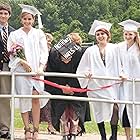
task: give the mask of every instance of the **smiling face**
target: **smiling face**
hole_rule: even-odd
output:
[[[8,20],[10,17],[10,13],[6,10],[2,9],[4,10],[0,10],[0,24],[4,26],[7,24]]]
[[[131,44],[135,42],[136,34],[135,32],[129,31],[124,31],[123,36],[125,41],[129,44],[131,43]]]
[[[97,30],[99,31],[96,31],[95,35],[96,39],[99,44],[101,43],[105,43],[108,42],[108,38],[109,38],[108,34],[101,30]]]
[[[31,28],[34,22],[35,18],[32,14],[28,13],[22,13],[21,18],[21,22],[24,28],[29,29]]]

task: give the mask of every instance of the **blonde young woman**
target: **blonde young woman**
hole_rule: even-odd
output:
[[[51,33],[45,33],[47,41],[47,46],[49,50],[49,52],[52,46],[53,37]]]
[[[32,72],[30,71],[37,73],[37,75],[43,72],[43,70],[48,58],[48,51],[46,38],[44,33],[41,29],[37,29],[33,28],[33,26],[35,19],[35,15],[40,15],[40,13],[35,7],[21,4],[20,6],[22,9],[21,18],[21,22],[23,26],[17,30],[11,33],[8,39],[8,43],[7,48],[10,53],[14,46],[15,47],[19,45],[20,46],[22,47],[25,55],[24,61],[21,57],[17,57],[11,53],[9,66],[10,66],[12,72]],[[30,99],[24,98],[20,98],[20,106],[21,114],[24,125],[25,135],[25,139],[28,140],[34,139],[37,140],[38,138],[39,119],[40,117],[40,103],[38,98]],[[34,80],[33,81],[31,77],[23,76],[18,76],[17,75],[15,83],[16,81],[15,89],[17,94],[22,95],[37,95],[42,93],[43,91],[43,86],[38,82]],[[29,112],[32,108],[33,124],[33,135],[30,134],[32,134],[29,126],[29,117],[28,110]]]
[[[129,19],[118,24],[122,26],[123,26],[124,30],[123,31],[123,35],[124,41],[118,44],[119,56],[120,62],[119,60],[121,67],[120,72],[120,76],[122,76],[130,78],[140,78],[140,46],[139,39],[138,28],[140,28],[140,23]],[[126,135],[126,139],[129,140],[131,139],[130,134],[130,129],[132,126],[132,105],[125,104],[127,105],[121,105],[120,109],[122,124],[123,128],[124,127]],[[124,82],[120,90],[120,98],[121,100],[132,101],[133,99],[132,83],[128,82]],[[140,111],[140,106],[136,104],[135,109],[135,115],[134,122],[135,120],[134,127],[136,128],[140,128],[140,121],[139,117]],[[140,84],[137,82],[135,86],[135,99],[136,101],[140,101],[140,93],[139,95],[140,88]]]
[[[77,70],[77,74],[83,74],[87,76],[89,78],[79,78],[79,81],[82,88],[87,88],[85,87],[92,89],[100,87],[106,85],[111,84],[113,81],[97,79],[91,79],[91,76],[109,76],[113,77],[114,76],[118,76],[117,60],[116,49],[116,45],[109,43],[110,37],[110,29],[112,24],[96,20],[93,23],[89,32],[89,34],[94,35],[96,39],[97,43],[97,44],[86,49],[86,50],[82,57],[78,67]],[[118,113],[118,109],[117,104],[113,104],[101,102],[93,102],[94,113],[95,117],[101,137],[101,140],[107,140],[104,123],[105,121],[109,121],[111,125],[112,134],[110,138],[110,140],[117,140],[117,133]],[[110,99],[114,100],[118,98],[117,97],[118,92],[117,87],[110,87],[110,88],[102,90],[95,91],[91,91],[87,93],[89,98],[90,97],[102,99]]]

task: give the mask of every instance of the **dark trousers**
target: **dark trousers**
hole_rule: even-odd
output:
[[[11,117],[10,100],[9,98],[0,98],[0,111],[1,109],[0,114],[0,129],[3,129],[4,126],[4,130],[6,126],[7,130],[9,130],[10,129]],[[6,95],[11,93],[11,76],[3,75],[1,75],[0,78],[0,94],[2,94]],[[3,71],[9,71],[8,63],[4,63],[3,66]]]

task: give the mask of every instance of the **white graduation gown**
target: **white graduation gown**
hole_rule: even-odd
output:
[[[116,49],[116,45],[109,43],[108,43],[105,49],[105,60],[106,66],[104,65],[100,55],[99,49],[97,45],[90,47],[86,50],[82,57],[78,67],[77,70],[77,74],[85,74],[90,72],[93,76],[112,76],[110,77],[116,76],[114,77],[118,76],[117,62]],[[110,121],[112,116],[113,108],[113,104],[100,102],[92,102],[93,104],[95,119],[97,123],[99,123],[103,121]],[[88,92],[88,97],[103,99],[117,99],[117,90],[118,88],[114,86],[110,88],[96,91],[93,92],[93,91]],[[104,80],[99,80],[93,79],[89,81],[86,79],[82,78],[78,78],[79,81],[82,88],[86,88],[85,87],[92,89],[106,85],[114,83],[116,81]]]
[[[138,47],[135,42],[129,49],[127,49],[127,45],[125,41],[118,44],[118,48],[119,56],[118,54],[122,67],[122,71],[121,69],[119,73],[121,73],[123,72],[127,77],[132,78],[140,78],[140,51]],[[125,82],[121,85],[120,90],[120,100],[132,101],[133,97],[132,92],[133,94],[132,87],[132,82]],[[136,105],[135,111],[136,119],[135,117],[135,122],[136,128],[140,128],[140,121],[139,117],[140,113],[140,106],[138,105]],[[135,101],[140,101],[140,83],[137,82],[135,86]],[[128,105],[127,103],[126,108],[127,106],[127,112],[131,127],[132,127],[132,105]],[[123,111],[125,106],[123,103],[120,108],[120,117],[122,120]]]
[[[45,66],[46,62],[47,64],[48,54],[48,49],[45,35],[43,31],[39,29],[31,28],[31,29],[27,35],[25,32],[21,29],[23,28],[19,28],[19,29],[15,31],[10,33],[8,40],[7,47],[8,51],[10,51],[13,44],[13,43],[21,45],[24,49],[25,56],[28,63],[32,69],[32,72],[37,72],[40,64],[42,64]],[[32,91],[33,87],[34,86],[37,91],[41,94],[44,94],[44,84],[42,83],[31,79],[31,77],[23,76],[18,76],[16,77],[15,86],[15,90],[18,95],[32,95]],[[10,58],[9,67],[10,67],[12,72],[25,72],[25,71],[21,65],[19,63],[20,60],[21,59],[10,56]],[[20,98],[19,101],[21,112],[23,113],[31,110],[32,106],[31,101],[31,99],[24,98]],[[43,101],[43,105],[41,101],[41,106],[43,106],[47,103],[47,99],[39,99]]]

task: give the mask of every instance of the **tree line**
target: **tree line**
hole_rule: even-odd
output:
[[[88,32],[91,26],[91,25],[95,19],[113,23],[112,30],[111,28],[112,36],[112,42],[120,42],[122,39],[122,30],[118,23],[129,18],[134,20],[138,22],[140,22],[140,17],[139,19],[140,11],[140,0],[5,0],[6,1],[4,2],[9,2],[12,8],[12,15],[10,19],[10,24],[17,29],[21,26],[20,21],[20,14],[21,10],[18,4],[21,3],[32,5],[36,7],[42,14],[42,19],[44,28],[42,29],[46,32],[49,32],[53,34],[54,38],[55,38],[54,43],[67,34],[71,32],[79,32],[84,42],[89,42],[94,41],[93,37],[88,35]],[[3,2],[4,0],[0,0]]]

